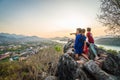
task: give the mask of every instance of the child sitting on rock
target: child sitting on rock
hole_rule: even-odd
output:
[[[94,45],[94,40],[93,36],[91,32],[91,28],[87,28],[87,34],[86,35],[88,39],[88,41],[90,45],[90,47],[89,47],[93,52],[94,56],[95,54],[95,59],[98,59],[99,58],[97,54],[97,52]]]

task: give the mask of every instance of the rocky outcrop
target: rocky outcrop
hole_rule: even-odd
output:
[[[117,80],[113,78],[115,77],[113,77],[101,69],[95,62],[91,60],[92,61],[90,61],[86,63],[85,64],[84,66],[89,73],[97,80]]]
[[[80,66],[73,58],[66,53],[67,54],[65,54],[62,56],[61,57],[58,64],[58,73],[57,71],[58,80],[72,80],[79,79],[84,80],[88,80],[87,77],[87,76]]]
[[[114,55],[109,53],[108,56],[104,62],[103,61],[102,69],[109,73],[113,75],[120,76],[120,58],[116,55]]]
[[[105,51],[96,47],[97,48],[95,48],[98,53],[98,56],[101,57],[97,60],[93,59],[95,58],[93,53],[91,52],[93,51],[89,51],[89,56],[90,60],[88,61],[83,57],[81,56],[79,59],[79,61],[76,61],[75,62],[74,56],[74,52],[71,46],[73,45],[71,40],[70,42],[68,42],[64,49],[65,54],[63,54],[60,58],[57,66],[56,75],[53,75],[57,78],[50,77],[50,79],[48,78],[44,79],[47,80],[120,80],[120,55],[115,55],[108,53]],[[79,63],[80,60],[83,63]]]

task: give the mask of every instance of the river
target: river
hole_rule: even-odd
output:
[[[67,41],[63,41],[57,40],[51,40],[58,43],[65,44],[67,43]]]

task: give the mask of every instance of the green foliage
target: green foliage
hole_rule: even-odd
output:
[[[0,80],[23,80],[26,76],[26,80],[30,80],[29,76],[27,79],[28,74],[30,76],[31,76],[29,68],[31,66],[29,66],[23,62],[22,63],[18,62],[4,62],[0,63]],[[32,79],[32,78],[31,77],[31,79]]]
[[[110,49],[106,51],[109,53],[116,54],[117,56],[118,52],[115,50]]]
[[[4,52],[5,51],[0,51],[0,54],[3,54]]]
[[[62,51],[62,47],[59,45],[57,45],[54,47],[57,52],[61,52]]]
[[[116,51],[117,50],[108,49],[107,51],[104,47],[100,46],[99,48],[104,50],[108,53],[111,53],[117,55],[119,53],[120,53],[120,52]]]
[[[99,46],[99,48],[104,50],[106,49],[102,46]]]
[[[120,54],[120,51],[117,52]]]
[[[0,60],[0,62],[8,62],[10,57],[7,57],[7,58]]]

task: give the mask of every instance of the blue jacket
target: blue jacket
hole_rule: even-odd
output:
[[[76,35],[75,43],[74,48],[75,48],[75,52],[76,54],[80,54],[84,52],[83,51],[84,42],[86,39],[86,37],[81,35],[82,34],[77,34],[79,35]]]

